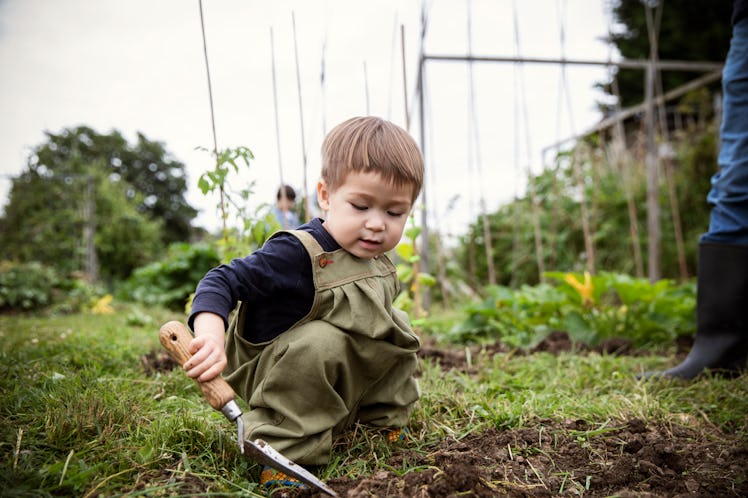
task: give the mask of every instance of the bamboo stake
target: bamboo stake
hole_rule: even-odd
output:
[[[478,129],[477,116],[477,112],[475,104],[475,89],[473,69],[473,64],[468,62],[468,82],[470,121],[472,125],[469,129],[473,132],[470,137],[474,139],[476,169],[481,187],[479,187],[480,199],[479,205],[483,232],[485,254],[488,276],[488,281],[490,285],[496,285],[497,279],[493,255],[492,240],[485,199],[482,186],[484,182],[480,182],[480,177],[482,176],[480,138]],[[468,53],[472,56],[472,0],[468,2],[467,24],[468,44]]]
[[[200,20],[206,73],[210,110],[211,123],[213,138],[213,151],[217,167],[219,162],[215,116],[209,62],[205,29],[205,25],[203,11],[202,0],[199,0],[199,6]],[[219,184],[219,197],[222,225],[222,231],[225,241],[228,237],[228,233],[227,220],[228,214],[226,210],[226,196],[223,183]]]
[[[594,275],[596,264],[595,247],[593,237],[593,226],[592,226],[588,195],[581,163],[580,150],[582,144],[576,144],[572,150],[572,170],[581,195],[580,203],[582,227],[586,254],[586,262],[587,270]],[[573,107],[570,94],[568,90],[568,80],[566,70],[566,65],[561,65],[561,92],[566,98],[567,114],[571,131],[574,131]],[[562,54],[564,58],[565,37],[563,22],[561,24],[561,38],[560,42]],[[563,13],[558,16],[563,19]]]
[[[413,294],[414,314],[417,318],[422,317],[424,308],[422,298],[422,293],[419,276],[421,272],[421,261],[420,258],[413,263],[413,280],[411,284],[411,290]],[[401,46],[402,68],[403,93],[405,117],[405,129],[409,130],[410,126],[410,122],[408,106],[407,85],[407,76],[405,56],[405,38],[404,25],[401,24]],[[419,253],[416,239],[412,240],[414,255]],[[424,246],[428,246],[428,240],[426,237]],[[367,94],[367,109],[368,107],[368,92]]]
[[[622,182],[627,205],[627,212],[629,223],[629,230],[634,258],[635,273],[638,278],[642,278],[644,274],[638,227],[638,215],[636,205],[633,198],[632,183],[633,168],[630,160],[627,168],[625,159],[629,157],[626,146],[626,138],[622,119],[612,121],[612,142],[609,150],[614,167],[618,170],[622,178]],[[612,72],[611,79],[611,89],[616,99],[614,116],[622,116],[621,96],[616,75]],[[612,27],[610,22],[608,26],[609,39],[612,39]],[[612,45],[609,45],[609,59],[612,55]],[[601,128],[599,133],[603,134],[604,128]]]
[[[611,145],[611,159],[614,165],[621,175],[623,187],[627,205],[627,211],[629,223],[629,233],[634,257],[635,271],[636,276],[640,278],[644,276],[643,262],[642,257],[639,236],[637,208],[633,198],[632,185],[632,173],[633,166],[625,159],[629,156],[625,153],[626,148],[625,137],[622,128],[622,124],[619,123],[614,129],[613,136],[613,142]],[[627,169],[627,161],[629,165]]]
[[[427,220],[426,189],[424,185],[422,195],[423,207],[422,211],[423,219],[421,237],[424,242],[419,260],[414,263],[413,269],[416,276],[414,292],[414,304],[416,313],[422,313],[430,309],[430,294],[428,288],[421,288],[418,276],[421,272],[429,273],[428,255],[430,250],[429,246],[430,240]],[[446,271],[443,250],[438,235],[435,239],[435,245],[437,253],[437,268],[444,307],[448,309],[451,307],[448,290],[446,286]],[[410,130],[410,115],[407,88],[407,71],[405,47],[405,28],[401,23],[400,28],[403,90],[405,121],[406,119],[406,130]],[[425,148],[425,140],[423,112],[423,92],[422,81],[419,76],[419,81],[421,104],[420,108],[421,116],[421,124],[422,148]],[[423,42],[424,26],[422,30],[421,45]],[[418,254],[418,252],[414,242],[414,253]],[[421,22],[425,22],[423,16]]]
[[[523,92],[522,101],[522,106],[526,132],[525,130],[527,149],[527,162],[526,171],[528,190],[532,207],[532,218],[536,261],[539,282],[545,282],[544,272],[545,273],[544,253],[541,228],[540,223],[540,208],[533,180],[530,161],[531,153],[529,126],[529,113],[527,108],[526,97]],[[515,51],[520,54],[519,27],[516,2],[513,2]],[[523,63],[517,63],[517,68],[522,88],[525,88],[524,81]]]
[[[307,179],[307,154],[305,140],[304,124],[303,105],[301,88],[297,38],[295,18],[295,14],[292,10],[292,23],[294,43],[296,74],[298,99],[300,120],[301,143],[302,151],[303,177],[303,191],[305,206],[305,221],[310,222],[310,209]]]
[[[589,272],[595,274],[595,248],[592,236],[588,203],[588,199],[580,162],[578,150],[579,146],[576,146],[572,154],[572,169],[574,173],[576,181],[581,193],[580,205],[581,213],[581,218],[585,248],[587,255],[586,267]]]
[[[675,241],[681,282],[687,281],[689,277],[686,258],[682,224],[680,213],[679,202],[673,172],[673,165],[671,157],[668,155],[662,158],[664,178],[667,187]],[[660,118],[660,127],[664,143],[669,145],[669,133],[665,113],[664,105],[660,110],[659,114]]]
[[[325,33],[322,48],[320,76],[321,109],[322,129],[323,136],[326,136],[327,132],[326,113],[326,87],[325,83],[326,71],[325,65],[326,49],[327,36]]]
[[[366,115],[369,116],[370,114],[370,102],[369,85],[368,78],[367,65],[366,61],[363,61],[363,71],[364,83],[365,103],[365,107]]]
[[[402,72],[403,91],[405,119],[406,130],[410,130],[410,118],[408,101],[407,82],[406,57],[405,50],[405,28],[403,24],[400,25],[401,43],[401,50]]]
[[[559,221],[557,216],[550,216],[548,222],[547,238],[548,242],[548,268],[555,270],[557,262],[558,248],[558,223]],[[553,212],[560,212],[560,194],[558,186],[558,156],[561,149],[556,149],[555,166],[550,189],[550,204]],[[563,114],[562,101],[565,79],[559,79],[557,93],[556,116],[556,136],[559,137],[561,132],[561,118]],[[564,52],[565,33],[561,14],[559,14],[560,45],[562,53],[562,57],[565,57]],[[545,169],[545,150],[542,154],[543,161],[542,164]]]
[[[280,143],[280,118],[278,114],[278,86],[275,74],[275,40],[273,37],[273,27],[270,25],[270,50],[271,72],[273,79],[273,109],[275,112],[275,147],[278,154],[278,175],[280,178],[281,185],[283,185],[283,155]]]
[[[651,282],[659,281],[661,274],[661,238],[659,192],[659,166],[657,158],[654,129],[655,125],[655,115],[654,96],[655,76],[657,57],[657,49],[656,44],[650,43],[650,63],[647,67],[645,74],[645,100],[647,104],[645,117],[647,150],[646,155],[647,179],[647,215],[648,237],[648,277]],[[648,21],[648,29],[650,33],[650,41],[652,41],[651,25],[649,21],[651,14],[651,6],[644,5]]]
[[[393,90],[393,85],[395,72],[394,65],[396,62],[396,52],[398,47],[397,36],[399,26],[397,13],[396,15],[395,13],[393,25],[390,49],[391,49],[390,56],[388,74],[388,76],[387,110],[385,115],[388,120],[392,121]]]
[[[273,88],[273,97],[275,121],[276,145],[278,157],[278,161],[280,185],[281,205],[283,206],[284,216],[282,223],[284,229],[293,228],[295,227],[286,227],[287,221],[285,217],[286,196],[286,192],[283,171],[282,150],[280,141],[279,118],[278,105],[276,71],[274,42],[273,29],[271,25],[270,30],[271,56],[271,68]]]
[[[420,130],[419,130],[422,148],[425,152],[425,147],[426,137],[425,133],[424,78],[425,69],[424,65],[423,48],[427,22],[425,4],[422,7],[420,20],[421,22],[419,56],[418,72],[417,77],[418,85],[419,111]],[[421,212],[422,222],[421,236],[423,240],[430,241],[430,235],[428,217],[428,205],[427,198],[428,189],[424,187],[421,193],[421,200],[424,207]],[[422,271],[428,274],[429,270],[430,250],[429,243],[425,243],[420,252],[419,264]],[[423,301],[422,303],[424,310],[429,311],[431,304],[431,297],[427,288],[422,296]],[[406,90],[405,106],[406,110],[406,117],[409,126],[409,116],[407,100],[407,87],[404,82],[404,87]],[[404,27],[400,27],[403,41],[402,45],[403,61],[405,57]],[[424,181],[428,183],[428,176],[426,173]],[[426,161],[424,157],[424,166]]]
[[[679,204],[673,173],[672,159],[669,155],[662,158],[662,163],[665,183],[667,187],[675,241],[681,282],[685,282],[688,278],[688,273]],[[658,39],[660,23],[662,12],[662,7],[660,3],[657,8],[655,26],[651,28],[651,11],[647,8],[647,20],[650,42],[653,54],[653,58],[657,58],[658,48]],[[664,144],[669,144],[670,140],[666,114],[666,109],[663,98],[657,100],[660,131]],[[664,94],[662,83],[661,73],[657,70],[656,74],[657,94],[658,98]]]
[[[518,96],[521,90],[516,69],[513,73],[513,125],[512,129],[514,134],[513,147],[514,190],[513,195],[513,201],[510,205],[513,220],[519,220],[520,209],[519,202],[520,197],[518,185],[521,176],[519,144],[520,140],[520,117],[519,100]],[[518,278],[519,260],[520,234],[520,224],[515,221],[512,226],[511,267],[510,288],[516,288]]]

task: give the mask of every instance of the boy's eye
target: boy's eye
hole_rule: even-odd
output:
[[[351,206],[355,209],[358,210],[363,211],[367,209],[367,206],[363,205],[359,205],[352,203],[351,202]]]
[[[393,211],[388,211],[388,214],[391,216],[395,217],[399,217],[403,215],[405,213]]]

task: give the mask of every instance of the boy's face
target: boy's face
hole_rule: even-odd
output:
[[[318,183],[318,198],[320,206],[326,213],[324,226],[342,248],[360,258],[373,258],[394,248],[400,240],[412,206],[412,189],[409,185],[397,187],[386,181],[378,173],[351,171],[346,177],[344,183],[331,192],[323,180]]]

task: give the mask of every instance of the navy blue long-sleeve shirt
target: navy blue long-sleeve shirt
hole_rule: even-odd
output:
[[[314,287],[310,257],[300,240],[289,233],[281,233],[266,242],[263,247],[246,257],[235,259],[226,265],[221,265],[209,271],[197,286],[188,323],[192,327],[196,314],[203,312],[210,312],[221,316],[227,328],[229,316],[239,301],[248,303],[248,312],[243,337],[254,343],[269,341],[286,330],[310,311],[314,297]],[[333,251],[341,248],[323,226],[323,221],[318,218],[297,228],[311,233],[325,251]]]

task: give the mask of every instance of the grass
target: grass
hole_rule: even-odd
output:
[[[157,331],[162,322],[183,317],[156,310],[147,312],[129,307],[119,307],[114,315],[77,315],[57,317],[0,317],[0,453],[0,488],[3,496],[265,496],[257,486],[260,467],[242,458],[233,440],[234,427],[202,400],[198,387],[179,370],[147,376],[139,358],[160,348]],[[726,432],[747,436],[748,375],[732,380],[716,378],[687,383],[641,383],[634,377],[641,371],[665,367],[670,360],[661,356],[622,356],[537,353],[533,355],[507,354],[473,354],[474,374],[443,370],[431,360],[423,361],[420,379],[423,395],[412,415],[413,451],[423,451],[446,438],[460,438],[492,428],[539,427],[542,438],[542,420],[585,420],[597,428],[575,436],[582,439],[604,430],[610,422],[636,418],[685,425],[711,424]],[[387,459],[392,450],[381,434],[357,427],[337,440],[330,464],[320,470],[321,477],[357,477],[388,468]]]

